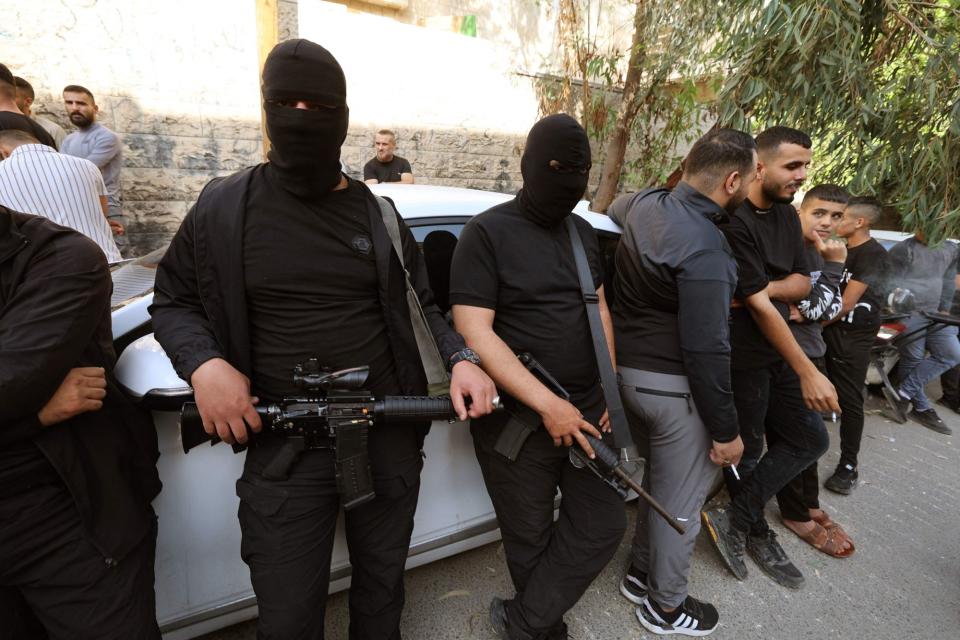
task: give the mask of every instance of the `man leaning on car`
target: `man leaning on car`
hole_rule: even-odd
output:
[[[285,437],[264,431],[254,405],[298,394],[291,377],[296,364],[311,357],[334,369],[369,365],[368,389],[375,395],[425,395],[427,384],[408,311],[404,270],[394,251],[376,199],[364,184],[341,174],[340,151],[348,126],[345,77],[339,64],[325,48],[306,40],[290,40],[277,45],[267,58],[262,74],[266,130],[272,144],[268,162],[209,183],[179,229],[158,269],[152,311],[156,336],[182,378],[191,382],[206,432],[249,447],[242,476],[237,483],[243,559],[248,564],[259,608],[258,637],[322,638],[332,548],[340,504],[331,449],[304,450],[291,464],[284,479],[263,473],[285,447]],[[404,598],[403,575],[418,497],[424,426],[420,424],[371,429],[367,444],[376,498],[345,513],[346,535],[353,569],[349,603],[351,639],[397,639]],[[452,364],[451,395],[462,420],[468,417],[463,398],[471,397],[470,417],[491,411],[495,387],[433,304],[423,260],[412,235],[399,219],[404,260],[442,357]]]
[[[149,417],[132,406],[114,382],[110,307],[111,281],[104,253],[92,240],[42,217],[18,213],[0,206],[0,640],[161,638],[155,621],[154,558],[156,519],[149,504],[159,491],[156,434]]]
[[[585,130],[569,115],[557,114],[541,119],[530,131],[520,164],[524,185],[516,198],[477,215],[464,227],[451,266],[450,295],[455,322],[502,390],[507,412],[471,422],[476,455],[501,528],[506,559],[516,593],[507,602],[494,597],[490,610],[490,622],[502,640],[567,639],[563,615],[575,604],[617,550],[627,524],[621,496],[588,470],[576,467],[569,460],[567,447],[576,446],[593,453],[584,433],[600,437],[597,425],[607,422],[604,398],[581,286],[566,220],[571,217],[585,249],[607,339],[612,351],[612,328],[604,296],[603,274],[597,238],[589,222],[571,213],[587,187],[592,155]],[[515,354],[529,351],[569,394],[569,401],[559,396],[523,366]],[[497,441],[513,432],[513,414],[527,414],[528,436],[514,452],[506,456]],[[554,523],[554,503],[558,488],[562,494],[558,521]]]

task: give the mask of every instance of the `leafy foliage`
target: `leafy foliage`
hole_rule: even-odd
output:
[[[874,195],[899,209],[905,229],[923,231],[932,242],[960,232],[960,0],[720,0],[716,2],[649,0],[620,1],[636,9],[634,51],[599,50],[588,26],[592,0],[563,0],[561,46],[575,52],[561,71],[561,83],[543,82],[542,105],[545,111],[564,109],[577,114],[593,138],[608,150],[603,165],[616,161],[617,149],[604,143],[626,125],[630,143],[621,183],[641,187],[662,182],[680,161],[676,152],[701,133],[715,115],[720,125],[756,132],[776,123],[806,130],[815,140],[815,162],[809,181],[846,184],[856,193]],[[629,97],[616,91],[629,82],[627,58],[640,67],[638,90]],[[571,85],[570,78],[579,79],[579,94]]]
[[[641,187],[662,183],[679,162],[678,149],[683,150],[707,125],[710,87],[718,84],[708,68],[709,59],[702,55],[704,44],[714,37],[720,23],[722,3],[710,2],[655,0],[620,1],[621,6],[631,5],[635,8],[633,41],[634,50],[600,49],[597,30],[590,25],[591,11],[602,7],[602,2],[563,0],[558,23],[563,67],[559,78],[549,77],[540,81],[541,110],[547,113],[565,110],[577,116],[590,135],[601,147],[618,125],[618,116],[628,115],[626,125],[631,143],[630,160],[625,164],[621,182]],[[632,57],[642,68],[635,87],[626,87],[629,68],[624,62]]]
[[[761,8],[743,14],[717,46],[715,56],[730,61],[731,70],[718,96],[720,124],[756,131],[773,124],[785,124],[807,131],[815,141],[815,164],[811,179],[846,184],[856,193],[874,195],[898,208],[905,229],[923,231],[932,242],[960,232],[960,63],[960,5],[954,0],[916,1],[866,0],[808,0],[789,2],[770,0]]]

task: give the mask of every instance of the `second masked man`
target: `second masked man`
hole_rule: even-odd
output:
[[[563,617],[612,557],[625,531],[625,513],[622,498],[599,478],[569,463],[567,446],[590,448],[582,432],[595,435],[605,409],[591,334],[566,220],[586,189],[592,159],[586,133],[573,118],[559,113],[539,121],[530,131],[520,165],[525,185],[516,198],[476,216],[464,228],[453,259],[450,292],[455,324],[497,385],[509,413],[518,412],[521,403],[535,411],[532,432],[512,461],[494,449],[510,414],[493,415],[471,422],[476,452],[501,528],[506,558],[517,595],[505,602],[495,598],[491,606],[491,623],[503,640],[567,639]],[[607,341],[612,346],[612,329],[603,294],[603,274],[596,235],[586,220],[575,217],[598,295]],[[516,353],[530,352],[570,395],[570,402],[557,395],[522,365]],[[558,487],[563,495],[558,522],[554,523],[554,502]]]

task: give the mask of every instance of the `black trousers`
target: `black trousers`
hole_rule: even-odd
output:
[[[776,495],[777,502],[783,519],[799,522],[807,522],[811,520],[809,509],[820,509],[819,496],[819,483],[818,464],[816,460],[804,469],[781,489]],[[825,429],[822,418],[818,413],[808,410],[809,414],[806,419],[820,424]],[[772,431],[767,435],[769,445],[771,436],[775,440],[778,436],[776,431]]]
[[[942,395],[946,402],[954,406],[960,405],[960,364],[944,373],[940,377],[942,391]]]
[[[836,323],[825,328],[823,334],[827,347],[827,367],[829,376],[837,391],[841,414],[840,432],[841,446],[840,465],[849,464],[856,469],[864,425],[864,399],[863,392],[866,374],[870,361],[870,351],[876,338],[876,329],[871,327],[865,329],[849,327],[841,323]]]
[[[58,481],[31,488],[24,493],[0,497],[0,640],[159,640],[160,635],[156,620],[154,586],[154,560],[156,528],[121,561],[108,563],[103,556],[84,536],[79,514],[67,488]]]
[[[820,509],[819,500],[819,478],[817,461],[803,470],[777,493],[777,501],[783,518],[794,521],[803,522],[810,521],[809,509]],[[825,358],[811,358],[811,360],[823,374],[827,375]],[[811,415],[806,416],[806,420],[819,421],[825,430],[821,414],[808,410]],[[777,438],[776,429],[768,429],[767,439]]]
[[[732,374],[732,385],[744,448],[744,453],[738,469],[741,479],[738,483],[726,469],[725,476],[732,499],[733,524],[742,530],[749,530],[755,534],[763,533],[768,527],[763,511],[767,502],[799,474],[822,456],[829,446],[829,438],[822,419],[804,405],[798,377],[785,362],[779,361],[771,366],[752,369],[733,369]],[[763,453],[764,437],[767,441],[767,452]]]
[[[508,568],[516,591],[515,598],[507,603],[508,627],[515,638],[564,638],[562,617],[577,601],[613,556],[623,538],[626,526],[625,504],[619,494],[588,470],[575,468],[569,461],[567,447],[555,447],[547,431],[542,427],[529,436],[514,463],[494,452],[490,438],[483,437],[475,421],[472,428],[478,461],[499,521]],[[562,494],[558,520],[553,522],[554,502],[558,488]]]
[[[238,514],[242,532],[241,554],[250,569],[252,584],[257,597],[259,612],[257,637],[262,640],[322,640],[324,635],[325,605],[328,593],[331,558],[340,503],[335,480],[333,451],[317,450],[303,452],[285,481],[265,480],[261,471],[273,460],[283,440],[266,438],[248,451],[244,472],[237,482],[237,493],[241,500]],[[350,640],[400,640],[399,624],[404,602],[403,574],[417,505],[422,461],[415,450],[404,473],[391,477],[374,476],[375,500],[345,512],[345,527],[352,568],[352,578],[349,596]]]

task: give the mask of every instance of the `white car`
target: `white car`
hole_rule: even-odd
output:
[[[123,349],[116,368],[116,377],[134,399],[153,411],[161,452],[158,468],[164,486],[154,505],[160,519],[156,558],[157,619],[166,640],[194,637],[256,616],[256,604],[247,567],[240,558],[240,531],[237,519],[238,500],[234,486],[241,473],[245,455],[235,455],[229,446],[199,447],[184,455],[181,445],[177,413],[183,402],[193,399],[189,385],[178,377],[160,346],[153,337],[147,308],[151,302],[154,274],[163,249],[114,270],[113,330],[118,350]],[[476,461],[467,423],[435,423],[425,443],[426,458],[407,567],[415,567],[497,540],[501,535]],[[371,186],[374,192],[392,199],[423,249],[430,279],[440,306],[445,312],[452,242],[470,216],[510,199],[511,195],[450,187],[387,184]],[[575,211],[596,228],[609,278],[620,229],[607,215],[591,213],[582,201]],[[330,592],[339,591],[349,586],[350,568],[341,522],[333,552]],[[607,297],[613,294],[608,282]]]

